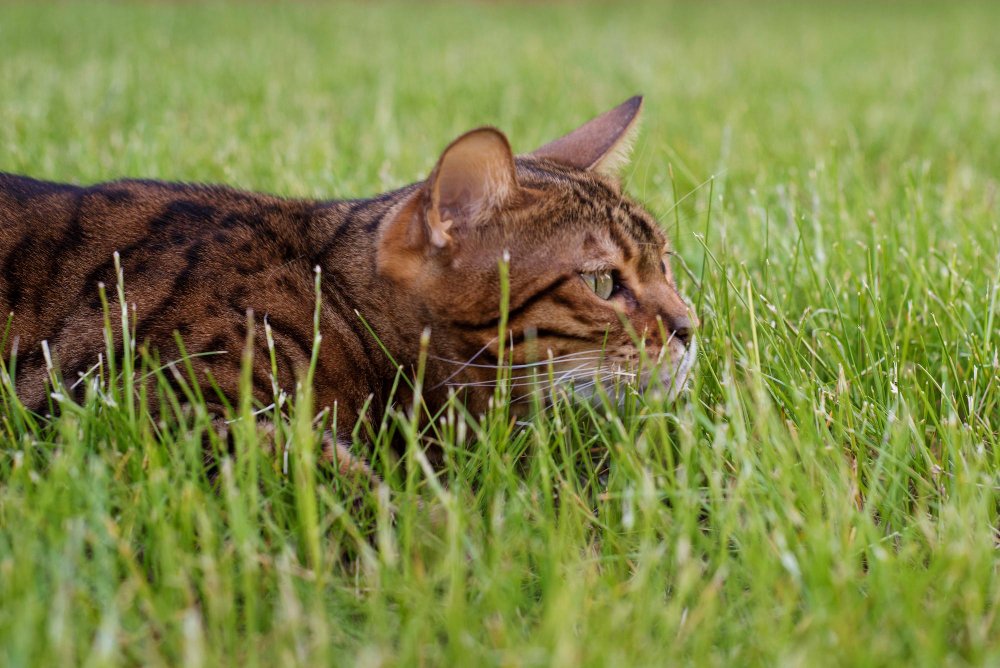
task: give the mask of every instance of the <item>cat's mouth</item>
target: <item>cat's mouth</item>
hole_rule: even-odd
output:
[[[649,351],[656,354],[641,354],[637,351],[622,355],[609,355],[596,351],[592,353],[579,353],[549,360],[548,373],[539,374],[535,382],[521,388],[528,395],[538,391],[568,394],[578,401],[602,401],[604,396],[617,403],[628,391],[636,391],[673,402],[689,387],[697,357],[696,339],[692,338],[686,343],[672,341],[658,351]]]
[[[601,404],[608,400],[619,405],[629,393],[637,393],[672,402],[684,393],[690,383],[697,357],[696,343],[693,337],[687,341],[672,340],[660,349],[640,351],[636,350],[611,353],[605,350],[586,349],[559,355],[550,354],[543,359],[534,358],[511,364],[504,373],[498,373],[496,366],[474,362],[477,356],[464,363],[444,358],[435,358],[461,367],[440,384],[471,391],[492,393],[501,385],[508,389],[512,408],[525,409],[537,401],[547,405],[557,397],[563,397],[575,402]],[[462,372],[473,372],[471,377]]]

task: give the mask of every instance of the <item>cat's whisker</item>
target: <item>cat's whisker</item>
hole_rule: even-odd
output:
[[[600,384],[604,384],[612,380],[625,379],[624,385],[630,385],[637,377],[638,373],[617,369],[607,369],[587,370],[582,373],[576,373],[581,370],[577,368],[564,372],[562,376],[547,387],[543,386],[538,387],[537,390],[553,389],[560,391],[566,391],[576,394],[584,393]],[[522,403],[533,398],[534,392],[513,400],[512,404]],[[565,384],[570,384],[569,390],[564,390],[561,386]],[[547,392],[545,405],[551,405]],[[584,383],[575,381],[586,379]]]
[[[449,383],[453,387],[495,387],[502,384],[511,388],[517,388],[535,385],[542,387],[546,385],[557,385],[570,378],[579,371],[587,368],[590,364],[583,362],[570,369],[553,372],[551,382],[548,375],[536,373],[501,379],[491,379],[479,381],[472,381],[465,383]],[[510,382],[512,381],[524,381],[522,382]]]
[[[448,383],[452,387],[494,387],[503,386],[513,389],[534,386],[543,387],[550,384],[547,376],[539,374],[503,379],[493,379],[460,383]],[[553,380],[552,384],[557,384],[561,382],[565,379],[565,374]]]
[[[473,361],[482,354],[496,341],[498,337],[493,337],[492,339],[482,346],[482,348],[473,355],[455,371],[441,382],[436,385],[431,389],[436,389],[448,383],[449,381],[471,365],[473,365]],[[451,361],[441,357],[430,356],[437,360],[447,361]]]
[[[492,365],[477,365],[470,361],[482,353],[482,348],[469,362],[461,363],[461,367],[440,384],[456,388],[494,388],[502,385],[510,389],[534,388],[540,390],[583,379],[590,381],[605,383],[611,380],[624,380],[629,383],[637,378],[638,373],[621,367],[632,364],[624,359],[609,360],[604,353],[597,354],[593,351],[581,351],[530,363],[508,366],[513,370],[538,370],[534,373],[518,375],[505,378],[495,378],[464,382],[450,382],[463,370],[471,366],[489,368],[497,368]],[[576,362],[571,368],[555,370],[553,365]],[[445,361],[453,361],[446,358],[441,358]],[[599,363],[595,368],[593,362]],[[493,343],[494,338],[487,346]]]
[[[564,361],[575,361],[579,359],[599,359],[607,357],[602,351],[591,351],[589,350],[576,352],[527,363],[504,365],[506,368],[515,369],[521,369],[545,366],[551,363],[556,363]],[[498,368],[497,364],[480,364],[472,363],[472,360],[484,352],[487,347],[493,343],[496,339],[485,345],[484,349],[465,362],[448,358],[431,355],[429,357],[438,361],[459,365],[463,367],[484,368]]]

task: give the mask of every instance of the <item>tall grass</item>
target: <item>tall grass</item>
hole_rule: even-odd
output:
[[[680,280],[701,316],[699,375],[679,403],[632,395],[622,407],[556,402],[522,425],[501,407],[480,419],[452,404],[434,424],[413,421],[408,405],[361,429],[384,485],[366,485],[316,464],[322,422],[314,421],[308,381],[282,395],[277,444],[269,448],[246,399],[233,406],[235,457],[218,441],[185,364],[110,346],[79,405],[56,397],[47,416],[28,413],[13,394],[9,367],[0,372],[0,658],[4,665],[232,664],[769,665],[996,664],[1000,659],[998,544],[1000,239],[998,212],[1000,78],[993,3],[869,4],[326,5],[69,3],[0,5],[0,169],[79,183],[126,175],[228,183],[290,195],[333,197],[372,194],[425,176],[448,139],[480,123],[508,130],[516,149],[526,151],[639,90],[647,95],[644,131],[626,181],[674,237]],[[127,278],[107,288],[108,318],[129,318]],[[423,447],[440,447],[445,465],[431,468]],[[408,446],[394,458],[387,444],[398,433]],[[153,417],[147,409],[152,394],[168,409]],[[207,466],[201,448],[207,438],[218,454]]]

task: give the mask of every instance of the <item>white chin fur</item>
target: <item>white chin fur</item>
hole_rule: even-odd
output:
[[[644,391],[649,390],[653,391],[652,397],[665,397],[667,401],[672,402],[688,389],[697,358],[697,347],[695,339],[691,339],[684,352],[676,364],[666,360],[662,365],[656,382],[651,384],[651,374],[643,373],[638,380],[638,386]],[[596,405],[601,403],[600,396],[592,384],[575,392],[577,400],[591,403]],[[626,389],[623,384],[616,386],[612,383],[604,383],[604,390],[606,395],[619,404],[623,403]]]
[[[697,355],[697,348],[696,339],[692,338],[675,368],[669,368],[673,365],[668,365],[662,370],[660,379],[668,401],[675,401],[680,394],[686,390],[691,378]]]
[[[688,388],[697,357],[696,339],[692,339],[685,348],[681,356],[674,363],[672,355],[662,361],[658,373],[652,369],[644,370],[638,378],[624,371],[617,379],[599,381],[594,377],[600,373],[599,369],[586,369],[577,364],[575,368],[556,370],[554,386],[545,377],[539,378],[538,384],[527,393],[541,392],[546,395],[554,389],[571,392],[571,396],[578,402],[600,406],[608,398],[614,403],[623,404],[626,394],[630,387],[644,392],[650,391],[653,398],[664,398],[672,403]],[[602,391],[598,391],[598,382],[602,387]]]

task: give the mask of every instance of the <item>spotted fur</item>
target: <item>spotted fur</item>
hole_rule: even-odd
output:
[[[378,417],[386,407],[398,364],[411,371],[417,363],[422,333],[430,331],[424,397],[433,408],[457,390],[472,410],[485,410],[500,360],[501,262],[509,265],[509,305],[504,345],[512,357],[514,402],[545,384],[529,373],[534,363],[548,360],[560,385],[575,380],[582,388],[624,377],[675,389],[685,380],[694,357],[691,314],[675,287],[663,230],[642,206],[624,194],[613,173],[634,128],[642,100],[635,98],[534,153],[514,158],[500,131],[482,127],[452,142],[427,180],[371,199],[340,201],[292,200],[216,186],[124,180],[85,187],[44,182],[0,173],[0,310],[14,314],[3,357],[17,353],[16,388],[26,406],[40,411],[47,403],[47,373],[42,341],[69,381],[93,366],[104,347],[102,306],[98,285],[116,286],[115,251],[120,255],[128,303],[134,305],[135,339],[168,360],[181,356],[174,338],[179,333],[199,379],[211,377],[230,402],[236,398],[249,309],[256,317],[253,393],[258,401],[269,404],[274,392],[263,330],[265,321],[273,333],[278,363],[278,385],[291,391],[312,353],[315,267],[321,271],[320,350],[315,377],[316,408],[337,407],[339,437],[347,437],[363,409]],[[613,271],[620,285],[610,299],[599,299],[580,278],[581,272]],[[644,346],[653,365],[640,369],[638,344]],[[111,319],[116,341],[121,339],[120,324]]]

